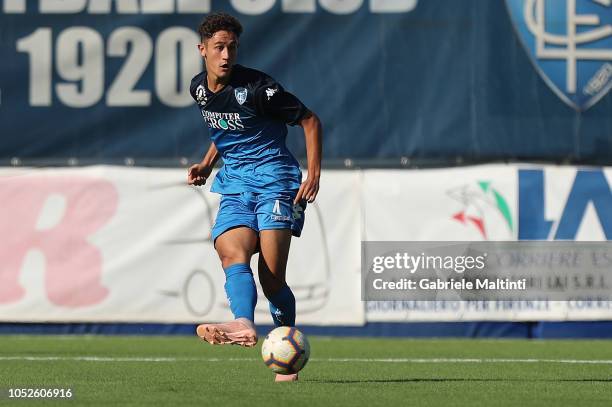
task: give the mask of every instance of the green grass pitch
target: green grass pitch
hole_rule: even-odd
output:
[[[32,404],[55,405],[129,405],[288,406],[454,406],[612,406],[612,341],[448,340],[431,340],[311,337],[311,359],[296,383],[273,383],[273,374],[260,360],[260,343],[256,348],[214,347],[191,337],[19,336],[0,336],[0,388],[3,393],[0,404],[31,404],[26,401],[7,400],[7,388],[14,387],[73,388],[73,400],[32,401]]]

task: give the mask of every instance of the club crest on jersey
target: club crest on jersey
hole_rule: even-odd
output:
[[[236,88],[234,91],[237,102],[241,105],[246,101],[247,97],[247,90],[246,88],[240,87],[241,88]]]
[[[612,89],[612,0],[505,0],[515,28],[536,69],[549,87],[566,103],[578,111],[583,111],[594,105]]]

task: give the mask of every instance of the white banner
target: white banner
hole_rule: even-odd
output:
[[[210,238],[210,231],[217,209],[219,197],[204,188],[186,186],[186,170],[106,167],[68,169],[5,169],[0,171],[0,199],[2,203],[0,249],[0,321],[83,321],[178,322],[223,321],[231,318],[223,287],[224,275]],[[303,237],[293,240],[287,274],[297,299],[299,324],[362,324],[365,320],[363,306],[359,299],[360,285],[359,241],[360,237],[359,174],[327,172],[323,178],[319,200],[307,208]],[[266,299],[260,294],[256,316],[258,323],[271,323]],[[256,274],[257,255],[251,263]]]
[[[219,197],[204,188],[186,186],[184,169],[101,167],[38,169],[0,169],[0,321],[66,321],[181,322],[222,321],[231,318],[223,288],[224,276],[209,236],[216,213]],[[360,241],[369,241],[590,240],[612,240],[612,169],[500,165],[472,167],[430,170],[323,171],[318,201],[307,208],[303,236],[293,240],[288,268],[288,280],[297,297],[298,323],[321,325],[335,324],[352,325],[372,321],[559,320],[612,319],[612,306],[607,302],[588,301],[550,302],[397,302],[365,303],[360,300]],[[271,323],[265,298],[260,294],[256,317],[258,323]],[[256,271],[256,256],[251,264]]]
[[[364,171],[362,197],[365,215],[365,241],[440,241],[573,240],[596,241],[612,239],[612,169],[578,169],[573,167],[496,165],[459,168],[410,171]],[[510,321],[533,320],[581,320],[612,319],[612,303],[608,301],[468,301],[464,302],[442,301],[388,301],[367,303],[366,319],[371,322],[505,320]]]
[[[504,216],[498,209],[496,203],[496,196],[500,196],[507,204],[511,217],[516,215],[516,168],[509,166],[482,166],[464,168],[402,171],[373,170],[364,172],[363,183],[363,198],[365,217],[365,240],[374,241],[438,241],[516,240],[516,231],[514,225],[510,227]]]

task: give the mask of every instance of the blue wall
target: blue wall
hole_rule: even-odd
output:
[[[466,160],[512,159],[612,163],[612,98],[610,94],[582,113],[564,103],[537,72],[520,40],[504,1],[484,0],[421,0],[413,11],[398,13],[372,13],[365,4],[354,12],[343,15],[331,13],[319,5],[314,13],[283,13],[280,0],[269,11],[256,15],[239,14],[227,1],[212,1],[213,9],[229,11],[242,19],[245,29],[239,52],[239,63],[269,72],[322,117],[326,132],[324,149],[326,159],[352,158],[394,160],[401,156],[452,163],[459,156]],[[172,27],[197,28],[201,14],[86,14],[41,14],[32,1],[30,7],[25,14],[0,14],[0,84],[2,100],[0,107],[1,139],[0,158],[45,159],[70,156],[102,163],[127,157],[159,160],[184,156],[196,161],[205,150],[209,139],[196,106],[170,107],[160,101],[155,92],[155,52],[135,86],[137,90],[151,90],[151,103],[140,107],[109,107],[105,99],[126,57],[108,56],[108,40],[115,29],[128,26],[143,28],[154,46],[162,31]],[[65,29],[78,26],[92,29],[103,38],[105,96],[91,106],[81,108],[69,107],[58,97],[56,85],[69,82],[58,74],[58,38]],[[51,106],[31,106],[29,99],[30,56],[17,50],[17,41],[46,26],[52,30]],[[303,140],[296,129],[290,133],[289,144],[298,156],[304,156]],[[600,17],[612,15],[609,9],[602,8]],[[197,52],[194,44],[181,52]]]

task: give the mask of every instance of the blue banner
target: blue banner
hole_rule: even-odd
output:
[[[192,76],[202,69],[196,30],[203,16],[210,11],[229,11],[245,25],[237,62],[269,73],[321,117],[325,129],[324,152],[325,159],[375,160],[397,165],[423,161],[449,163],[491,160],[542,160],[610,164],[612,155],[612,4],[602,0],[314,0],[27,0],[1,0],[0,5],[0,159],[3,164],[74,157],[74,162],[109,162],[128,159],[137,164],[159,160],[199,160],[209,143],[206,126],[187,90]],[[299,158],[306,155],[300,130],[292,129],[287,143]]]

